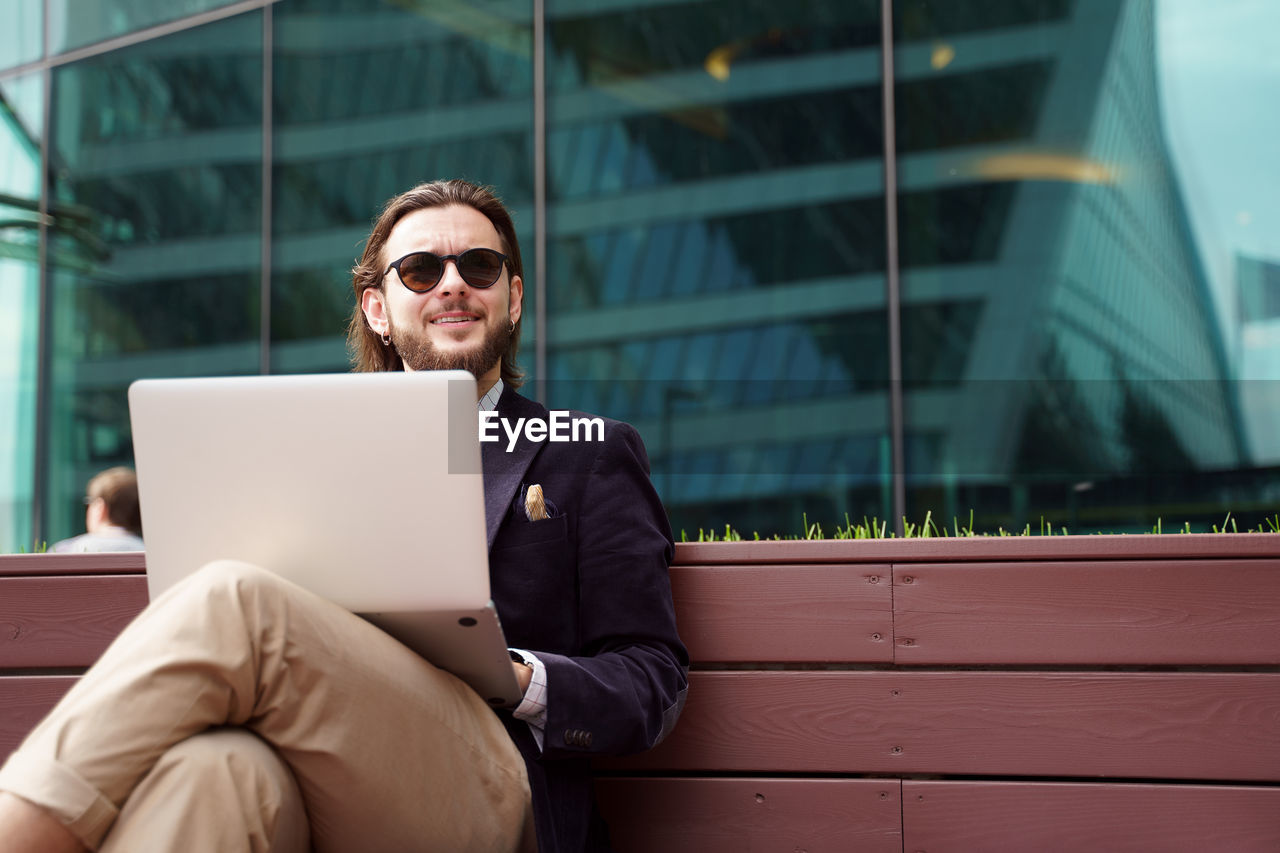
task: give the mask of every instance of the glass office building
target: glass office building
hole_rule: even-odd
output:
[[[98,470],[132,460],[125,389],[138,377],[345,371],[344,325],[352,309],[349,272],[381,202],[419,181],[455,175],[495,186],[515,212],[526,268],[525,391],[556,408],[579,408],[629,420],[641,430],[676,531],[709,527],[792,534],[807,520],[960,518],[984,531],[1049,523],[1078,532],[1221,523],[1227,512],[1247,525],[1275,512],[1280,500],[1280,307],[1280,163],[1268,155],[1280,123],[1270,105],[1280,69],[1265,37],[1280,21],[1267,0],[383,0],[10,0],[0,52],[0,550],[19,550],[80,531],[84,482]]]

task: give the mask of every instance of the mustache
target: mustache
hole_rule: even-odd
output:
[[[464,299],[453,299],[443,303],[429,313],[434,314],[439,314],[460,311],[475,313],[482,316],[486,313],[477,305],[473,305]]]

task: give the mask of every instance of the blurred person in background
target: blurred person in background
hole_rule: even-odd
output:
[[[144,551],[136,473],[127,467],[115,467],[103,471],[93,477],[86,486],[86,533],[55,543],[49,551],[58,553],[119,552]]]

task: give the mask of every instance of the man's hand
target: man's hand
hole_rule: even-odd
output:
[[[522,695],[527,692],[532,679],[533,669],[530,665],[520,662],[513,661],[512,664]]]

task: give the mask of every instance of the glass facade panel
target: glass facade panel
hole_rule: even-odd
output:
[[[55,53],[69,50],[184,18],[188,16],[230,5],[238,0],[47,0],[49,8],[49,21],[51,50]]]
[[[79,531],[84,509],[79,501],[85,481],[100,469],[132,461],[126,394],[128,383],[141,377],[248,373],[258,371],[260,334],[262,17],[255,12],[54,69],[51,147],[56,164],[50,202],[49,297],[50,301],[49,446],[46,532],[54,540]]]
[[[39,221],[43,87],[39,74],[0,81],[0,552],[32,550],[32,504],[34,479],[39,313]]]
[[[350,270],[357,260],[373,219],[384,201],[419,182],[459,176],[494,186],[513,211],[525,270],[525,317],[532,317],[534,302],[532,0],[417,4],[347,0],[293,0],[274,9],[273,194],[271,311],[273,372],[344,371],[348,366],[344,330],[353,308]],[[522,338],[525,371],[531,372],[534,323],[524,322]]]
[[[233,0],[8,0],[0,53],[0,550],[16,550],[79,532],[85,479],[132,456],[124,388],[139,376],[345,370],[350,271],[380,203],[416,182],[455,175],[494,185],[514,209],[527,269],[523,366],[546,386],[543,402],[631,420],[642,432],[674,527],[795,533],[803,514],[826,525],[891,513],[893,487],[906,482],[908,518],[973,516],[980,531],[1050,523],[1080,532],[1223,523],[1257,524],[1280,505],[1280,172],[1276,159],[1279,5],[1267,0],[894,0],[893,37],[898,257],[886,257],[880,0],[545,0],[545,92],[534,92],[534,0],[284,0],[271,4],[268,69],[261,9],[192,28]],[[886,283],[892,263],[900,272],[905,471],[892,471]],[[535,234],[535,109],[545,95],[546,232]],[[67,51],[160,25],[165,34],[71,63]],[[537,240],[545,240],[547,327],[535,323]],[[547,343],[547,362],[534,365],[537,338]],[[33,62],[52,65],[38,74],[14,71]]]
[[[43,54],[43,24],[44,0],[6,0],[4,25],[0,27],[0,71],[40,59]]]
[[[677,532],[732,523],[765,534],[796,530],[803,513],[829,520],[887,514],[884,495],[887,365],[884,301],[885,254],[879,2],[769,3],[713,0],[709,2],[612,4],[601,12],[576,2],[548,2],[548,336],[550,404],[598,411],[635,422],[647,443],[657,483]]]
[[[1227,510],[1247,511],[1249,502],[1227,500],[1225,488],[1250,462],[1229,338],[1200,242],[1190,223],[1185,181],[1177,169],[1161,104],[1162,63],[1156,48],[1158,27],[1169,6],[1145,0],[1119,2],[1019,0],[967,5],[963,22],[955,4],[900,0],[895,5],[903,309],[903,340],[909,516],[975,514],[979,528],[1039,526],[1041,520],[1076,531],[1150,529],[1160,518],[1220,523]],[[1251,181],[1267,184],[1256,168],[1275,170],[1260,157],[1251,161]]]

